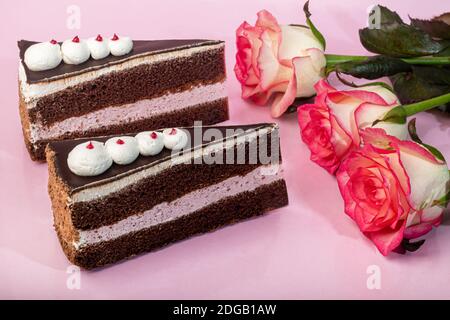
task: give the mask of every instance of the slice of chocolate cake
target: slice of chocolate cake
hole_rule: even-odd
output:
[[[45,160],[45,145],[50,141],[121,133],[177,126],[191,126],[196,119],[206,124],[214,124],[228,119],[228,107],[225,85],[224,42],[209,40],[135,40],[115,35],[110,40],[99,36],[85,40],[76,37],[61,43],[54,41],[39,43],[22,40],[18,42],[20,53],[19,78],[20,113],[26,145],[33,160]]]
[[[133,134],[61,141],[48,143],[46,154],[49,170],[49,193],[52,204],[55,228],[64,251],[71,262],[87,269],[103,266],[177,241],[255,216],[261,215],[269,210],[287,205],[288,199],[285,182],[282,176],[278,126],[274,124],[256,124],[243,126],[201,126],[149,131]]]

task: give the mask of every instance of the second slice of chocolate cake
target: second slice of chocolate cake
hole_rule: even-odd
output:
[[[45,151],[49,168],[49,192],[52,204],[55,228],[64,251],[71,262],[87,269],[95,268],[161,247],[173,242],[262,214],[272,209],[287,205],[288,199],[285,182],[282,175],[278,128],[276,124],[256,124],[243,126],[189,127],[144,132],[124,135],[62,141],[50,143]]]

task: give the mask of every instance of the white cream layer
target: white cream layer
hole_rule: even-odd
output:
[[[81,132],[98,128],[106,125],[110,126],[128,123],[149,118],[174,111],[186,109],[192,106],[225,98],[227,96],[224,82],[219,82],[210,85],[198,86],[188,90],[176,93],[166,95],[152,99],[144,99],[132,104],[128,104],[106,108],[77,117],[72,117],[55,123],[48,127],[38,123],[30,124],[30,139],[32,143],[42,140],[50,139],[59,137],[66,133]]]
[[[90,201],[101,198],[134,184],[138,181],[157,174],[176,165],[186,163],[198,163],[197,159],[200,159],[200,162],[214,152],[231,149],[236,145],[240,145],[247,142],[251,144],[255,141],[262,142],[268,133],[278,129],[277,125],[269,127],[263,128],[246,135],[241,136],[237,139],[232,139],[229,136],[225,142],[221,140],[209,144],[205,147],[199,147],[193,150],[186,151],[180,155],[174,156],[166,161],[163,161],[157,164],[131,174],[126,173],[121,176],[117,176],[115,180],[74,192],[68,200],[69,205],[73,203]],[[272,150],[280,149],[272,145]],[[275,155],[274,159],[279,159]],[[259,137],[262,137],[258,140],[255,140]]]
[[[197,53],[223,47],[225,43],[220,43],[218,44],[201,46],[197,47],[193,47],[181,50],[156,54],[150,54],[146,53],[120,63],[75,75],[70,77],[42,82],[30,84],[26,82],[27,78],[22,62],[19,63],[19,78],[22,96],[27,104],[27,108],[32,108],[36,105],[36,101],[42,97],[57,92],[84,82],[93,80],[99,77],[113,72],[117,72],[129,69],[140,65],[157,63],[163,61],[177,59],[181,57],[188,57]]]
[[[282,173],[278,165],[271,165],[263,167],[259,167],[244,176],[235,176],[213,185],[189,193],[169,203],[165,202],[157,205],[141,214],[131,216],[111,225],[105,226],[96,229],[85,231],[79,230],[79,241],[73,243],[74,247],[78,249],[101,242],[115,239],[126,234],[138,231],[183,217],[226,198],[235,196],[246,191],[252,191],[261,186],[266,185],[282,179]]]

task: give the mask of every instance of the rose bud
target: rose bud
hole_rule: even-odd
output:
[[[392,251],[402,251],[402,243],[422,236],[430,231],[432,227],[440,224],[444,207],[450,179],[448,168],[444,160],[434,152],[415,142],[409,141],[402,141],[392,136],[387,135],[384,130],[371,128],[361,131],[364,146],[351,152],[341,165],[337,173],[337,179],[340,191],[345,203],[345,211],[356,223],[360,229],[376,246],[381,253],[385,255]],[[415,244],[423,244],[422,241]]]
[[[392,92],[381,86],[370,86],[340,91],[332,87],[324,80],[320,80],[315,86],[317,93],[314,104],[306,104],[298,107],[298,119],[301,131],[301,137],[310,150],[312,160],[332,174],[334,174],[344,158],[351,150],[360,146],[361,141],[359,130],[371,126],[374,121],[381,118],[390,110],[398,105],[398,99]],[[381,128],[391,135],[404,139],[408,136],[407,125],[384,122],[379,122],[374,127]]]
[[[264,105],[273,97],[271,113],[273,117],[280,117],[294,101],[295,97],[309,97],[315,95],[314,84],[324,76],[324,69],[326,65],[326,60],[323,52],[324,48],[308,27],[293,25],[279,25],[275,18],[266,10],[258,12],[258,18],[254,27],[246,22],[242,23],[236,32],[236,40],[237,46],[236,63],[234,70],[237,78],[241,84],[243,98],[251,100],[259,105]]]

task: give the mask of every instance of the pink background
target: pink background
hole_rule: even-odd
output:
[[[18,54],[15,42],[19,39],[47,40],[51,38],[63,40],[76,34],[85,37],[116,32],[138,39],[188,38],[216,38],[227,40],[228,85],[232,124],[271,121],[268,109],[250,105],[240,99],[240,89],[232,71],[234,60],[234,30],[244,19],[254,24],[257,10],[266,8],[276,16],[280,23],[304,23],[300,0],[283,1],[201,0],[181,1],[175,0],[153,1],[118,0],[96,1],[29,1],[0,1],[0,58],[1,82],[0,105],[2,109],[0,131],[0,298],[286,298],[450,298],[450,221],[446,220],[440,228],[431,233],[422,249],[414,255],[383,257],[360,233],[354,224],[343,212],[343,204],[334,178],[310,161],[308,150],[301,142],[295,114],[278,121],[281,127],[283,159],[291,204],[269,215],[191,239],[96,272],[81,272],[81,290],[69,290],[66,286],[68,261],[63,254],[53,229],[49,200],[47,194],[47,165],[31,162],[23,144],[18,112],[17,83]],[[357,29],[365,25],[366,10],[373,0],[323,1],[313,0],[311,7],[316,24],[326,36],[330,53],[363,54],[364,50],[358,43]],[[450,118],[436,113],[418,115],[418,128],[423,140],[438,147],[450,160]],[[401,13],[406,20],[408,12],[411,16],[427,18],[449,9],[442,0],[422,1],[379,1]],[[67,8],[71,3],[81,7],[81,30],[70,30],[66,28]],[[381,290],[369,290],[366,285],[367,267],[378,265],[381,272]]]

